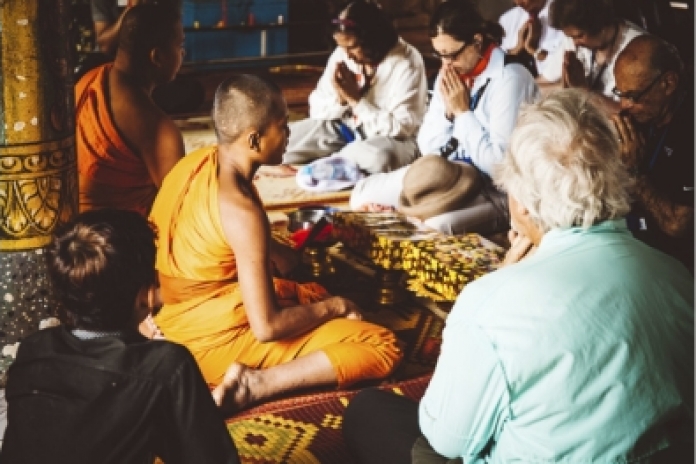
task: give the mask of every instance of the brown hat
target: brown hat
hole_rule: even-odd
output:
[[[438,155],[426,155],[416,160],[408,169],[403,180],[402,192],[399,199],[399,211],[408,216],[416,217],[423,220],[442,214],[464,208],[480,191],[482,184],[482,176],[475,167],[467,163],[450,161]]]

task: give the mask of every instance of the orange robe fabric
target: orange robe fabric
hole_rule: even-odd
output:
[[[366,322],[340,318],[332,320],[301,336],[276,342],[258,343],[250,329],[237,276],[237,264],[234,253],[226,241],[221,223],[218,202],[217,154],[216,148],[204,148],[188,155],[168,174],[154,203],[150,218],[158,228],[158,244],[156,264],[159,275],[164,305],[155,319],[167,339],[187,346],[197,360],[205,379],[212,385],[219,385],[229,364],[236,361],[255,368],[268,368],[318,350],[325,352],[335,370],[340,387],[361,380],[381,378],[392,372],[402,357],[393,333],[385,328]],[[302,284],[280,279],[274,279],[278,301],[283,306],[309,303],[328,297],[326,291],[318,284]]]
[[[79,184],[79,199],[80,211],[109,207],[136,211],[145,216],[148,214],[157,192],[157,187],[153,181],[142,158],[132,150],[121,136],[113,121],[108,99],[108,79],[112,63],[95,68],[84,75],[76,85],[76,138]]]

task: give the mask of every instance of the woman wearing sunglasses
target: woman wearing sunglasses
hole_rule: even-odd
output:
[[[503,31],[500,25],[483,19],[474,5],[467,0],[448,0],[437,7],[431,20],[429,32],[433,47],[442,64],[424,121],[418,135],[418,145],[423,157],[411,165],[390,173],[370,176],[357,184],[351,197],[352,209],[375,209],[394,208],[425,221],[427,225],[446,233],[458,234],[468,232],[489,233],[508,228],[507,204],[504,194],[491,187],[490,176],[495,165],[501,161],[521,104],[536,100],[539,93],[533,77],[521,64],[511,62],[499,46]],[[464,177],[471,177],[472,167],[482,182],[467,182],[473,187],[462,188]],[[435,163],[429,156],[442,156],[443,160]],[[432,176],[432,168],[436,168],[444,175]],[[455,163],[466,163],[466,169]]]

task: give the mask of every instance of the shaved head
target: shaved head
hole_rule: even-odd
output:
[[[615,67],[620,69],[626,66],[636,67],[648,72],[657,73],[671,71],[681,74],[684,68],[683,63],[676,48],[672,45],[658,37],[646,34],[634,38],[622,51],[617,58]]]
[[[271,122],[284,116],[287,109],[280,89],[275,83],[254,75],[240,74],[228,78],[219,85],[216,91],[212,113],[217,139],[220,144],[227,144],[235,142],[247,129],[255,129],[262,134]]]

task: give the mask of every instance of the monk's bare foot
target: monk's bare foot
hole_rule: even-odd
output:
[[[393,207],[376,203],[367,203],[355,209],[355,211],[362,212],[393,212],[397,210]]]
[[[285,164],[275,165],[276,166],[266,165],[262,166],[258,169],[257,173],[262,176],[277,177],[286,177],[295,176],[297,172],[297,169],[289,165]]]
[[[227,370],[223,379],[222,383],[213,390],[212,395],[214,400],[225,416],[231,415],[251,405],[255,399],[252,391],[252,387],[257,381],[257,371],[239,363],[233,363]]]

